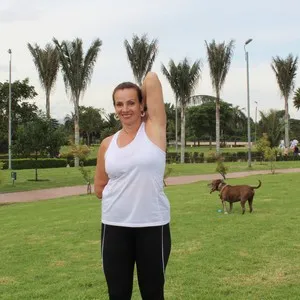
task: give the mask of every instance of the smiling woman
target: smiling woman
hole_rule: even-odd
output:
[[[95,191],[98,198],[102,199],[102,239],[101,237],[103,267],[108,287],[110,299],[131,300],[134,267],[136,263],[140,291],[143,299],[153,299],[160,300],[164,299],[164,275],[171,248],[171,239],[169,226],[170,218],[170,205],[163,189],[163,182],[166,154],[166,117],[161,85],[156,74],[149,72],[146,77],[141,90],[136,84],[128,82],[121,83],[113,90],[113,99],[115,110],[115,116],[121,121],[122,129],[102,142],[99,149],[95,178]],[[147,104],[147,113],[144,109]]]
[[[120,120],[123,125],[123,130],[127,131],[125,127],[130,127],[138,121],[145,116],[144,107],[142,100],[142,92],[140,88],[136,84],[129,82],[125,82],[118,85],[114,90],[113,95],[113,99],[114,105],[116,112],[116,118]]]

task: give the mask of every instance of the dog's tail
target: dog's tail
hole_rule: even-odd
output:
[[[259,182],[258,186],[254,187],[251,188],[253,189],[257,189],[261,187],[261,182],[262,181],[258,180]]]

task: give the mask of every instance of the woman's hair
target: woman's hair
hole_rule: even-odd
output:
[[[136,90],[139,102],[140,103],[142,103],[142,93],[141,88],[137,85],[131,82],[124,82],[122,83],[121,83],[117,86],[116,87],[113,92],[112,96],[113,100],[113,104],[115,105],[115,101],[114,97],[116,92],[119,90],[128,89],[132,89]]]

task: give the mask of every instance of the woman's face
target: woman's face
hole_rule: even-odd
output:
[[[126,125],[130,125],[140,121],[141,117],[141,114],[143,110],[143,107],[141,103],[139,103],[137,92],[135,89],[131,88],[128,88],[117,90],[114,96],[115,102],[115,106],[114,104],[116,114],[117,114],[122,124]]]

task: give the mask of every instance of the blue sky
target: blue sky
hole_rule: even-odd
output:
[[[246,82],[246,66],[243,44],[249,37],[254,39],[248,46],[250,66],[250,114],[254,119],[255,105],[254,101],[258,101],[258,110],[267,111],[271,108],[284,109],[284,102],[280,95],[273,71],[270,66],[273,56],[285,57],[290,53],[298,56],[300,48],[300,38],[299,34],[300,22],[299,14],[300,8],[300,1],[293,0],[279,1],[240,1],[230,0],[226,1],[166,0],[157,1],[133,0],[124,1],[78,0],[0,0],[0,81],[8,80],[8,49],[12,48],[12,80],[29,78],[39,94],[34,101],[41,109],[45,110],[45,97],[40,85],[36,71],[26,43],[36,43],[43,47],[55,37],[59,40],[71,40],[77,37],[82,38],[86,48],[96,38],[100,38],[103,43],[94,71],[92,81],[82,100],[82,105],[104,108],[108,113],[113,111],[111,96],[113,88],[122,81],[134,80],[123,45],[125,39],[131,40],[132,35],[147,33],[150,39],[157,38],[159,42],[159,52],[153,68],[158,74],[162,82],[165,102],[175,103],[172,90],[160,71],[161,63],[167,65],[170,58],[178,62],[187,56],[192,64],[197,58],[203,62],[202,77],[194,94],[215,94],[212,90],[204,42],[214,39],[219,42],[235,40],[234,57],[221,95],[227,102],[243,107],[247,107]],[[51,98],[51,114],[61,120],[74,109],[65,91],[60,73]],[[289,104],[291,117],[300,119],[300,112],[294,110],[291,98]],[[300,73],[296,79],[296,88],[300,86]]]

